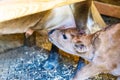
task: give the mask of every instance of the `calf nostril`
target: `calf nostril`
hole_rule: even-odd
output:
[[[75,46],[75,47],[79,47],[76,43]]]
[[[86,47],[82,44],[75,44],[75,47],[82,49],[84,47]]]
[[[82,45],[81,43],[80,46],[84,47],[83,43]]]
[[[79,45],[80,49],[81,49],[85,46],[82,44]]]

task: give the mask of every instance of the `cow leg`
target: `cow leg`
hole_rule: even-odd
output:
[[[24,46],[28,46],[29,47],[37,45],[36,44],[36,33],[34,32],[31,36],[27,37],[26,36],[26,32],[24,35]]]
[[[49,55],[47,60],[44,62],[43,63],[43,68],[47,70],[51,70],[55,69],[58,65],[59,54],[58,53],[59,49],[53,44],[52,43],[52,47]]]
[[[83,68],[85,66],[84,59],[83,59],[79,57],[79,60],[76,68],[74,72],[71,77],[72,78],[76,75],[79,70],[81,70],[81,68]]]
[[[34,30],[30,29],[29,30],[28,29],[24,35],[24,46],[28,46],[29,47],[37,45],[36,44],[36,32],[35,34]]]

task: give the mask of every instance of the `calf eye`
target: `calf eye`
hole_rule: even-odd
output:
[[[63,38],[66,39],[67,39],[67,37],[64,33],[63,35]]]
[[[53,33],[55,30],[54,28],[53,30],[52,30],[49,32],[48,33],[49,35]]]

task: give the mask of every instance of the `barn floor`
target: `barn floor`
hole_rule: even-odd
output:
[[[73,73],[75,69],[77,64],[76,65],[75,61],[70,58],[62,56],[60,56],[59,65],[59,66],[52,70],[48,70],[48,71],[44,69],[43,68],[44,62],[48,57],[48,51],[42,48],[38,47],[25,47],[21,46],[23,47],[19,47],[12,50],[8,50],[7,52],[3,53],[0,54],[0,80],[70,80],[71,78],[71,74]],[[101,75],[96,76],[93,78],[90,79],[93,80],[115,80],[115,77],[111,77],[113,76],[107,74],[105,75],[101,74]]]
[[[48,55],[48,51],[45,50],[41,48],[37,47],[30,47],[32,48],[26,47],[21,47],[5,52],[4,54],[0,54],[0,80],[70,80],[71,72],[72,74],[75,68],[75,63],[71,60],[67,58],[63,58],[61,57],[59,62],[59,66],[56,69],[49,71],[43,69],[43,65],[42,62],[43,62],[47,59]]]

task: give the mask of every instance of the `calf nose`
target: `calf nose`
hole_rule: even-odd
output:
[[[84,44],[75,44],[75,47],[79,48],[78,47],[81,49],[84,47],[85,47]]]

